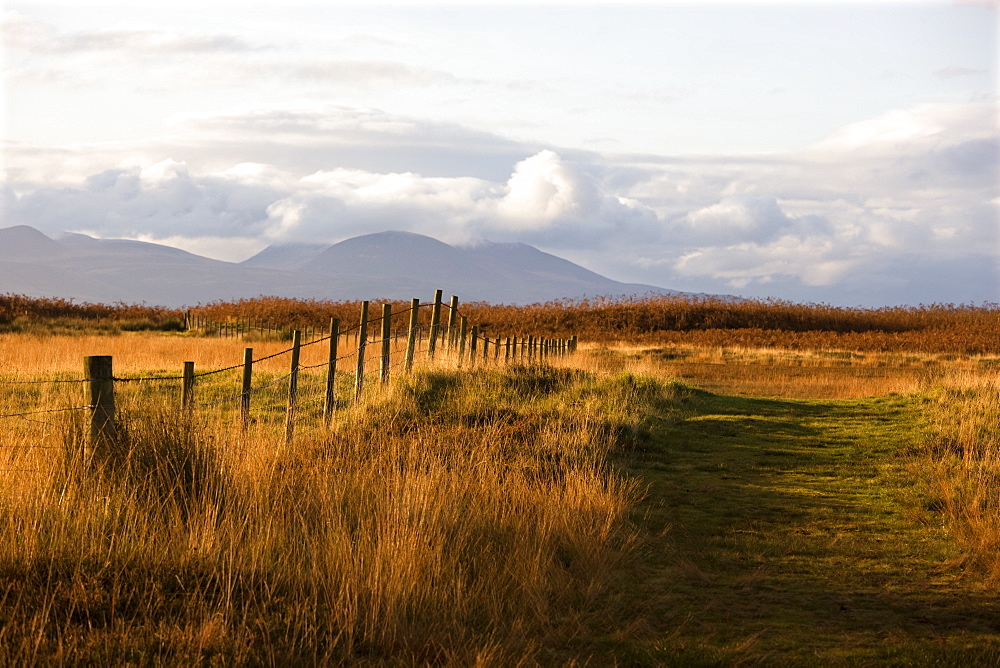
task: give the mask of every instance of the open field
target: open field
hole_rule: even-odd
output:
[[[1000,521],[1000,355],[973,332],[956,351],[852,349],[590,340],[575,357],[539,364],[457,369],[446,361],[397,378],[352,406],[350,372],[343,375],[333,427],[322,427],[316,406],[304,408],[303,427],[287,446],[281,438],[283,385],[263,396],[245,435],[226,403],[188,414],[178,409],[178,382],[120,384],[122,439],[85,467],[80,460],[85,414],[78,411],[5,419],[0,457],[0,664],[240,663],[481,664],[637,663],[646,665],[928,663],[993,666],[1000,658]],[[9,381],[81,378],[83,355],[114,354],[117,376],[175,375],[185,359],[206,370],[239,363],[244,345],[264,356],[288,346],[280,341],[223,339],[157,331],[87,334],[64,323],[65,335],[0,334],[0,413],[84,405],[80,384],[9,385]],[[198,395],[207,401],[230,393],[237,377],[221,374],[199,382]],[[286,372],[286,360],[261,363],[261,382]],[[304,396],[316,396],[322,378],[304,374]],[[303,350],[304,366],[322,361],[320,346]]]

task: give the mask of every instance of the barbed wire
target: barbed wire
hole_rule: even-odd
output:
[[[382,355],[366,349],[394,343],[406,338],[416,337],[413,354],[409,359],[414,362],[417,354],[428,354],[433,344],[441,342],[442,353],[456,354],[474,364],[491,362],[486,346],[493,346],[493,357],[499,360],[502,347],[504,361],[518,361],[524,358],[541,358],[549,356],[537,344],[533,345],[525,337],[508,337],[506,342],[477,333],[468,342],[483,342],[483,356],[477,351],[473,357],[471,348],[459,342],[462,338],[452,321],[467,317],[460,308],[447,301],[418,303],[417,309],[447,307],[453,317],[446,323],[418,324],[414,327],[398,328],[388,337],[366,338],[364,344],[366,361],[379,362]],[[64,383],[82,383],[107,380],[124,383],[191,380],[246,368],[248,362],[253,365],[291,353],[297,348],[294,346],[274,353],[222,368],[199,372],[191,375],[149,376],[116,376],[109,378],[19,380],[0,381],[0,385],[34,385]],[[360,343],[352,351],[313,365],[297,365],[294,370],[262,385],[214,401],[194,403],[178,410],[188,410],[191,406],[206,407],[234,401],[266,389],[286,380],[296,373],[326,367],[334,363],[357,357],[362,351]],[[90,409],[94,406],[83,406],[70,408],[20,412],[0,415],[0,418],[19,418],[52,426],[52,423],[41,420],[31,420],[26,416]],[[364,376],[380,376],[384,373],[392,374],[407,363],[407,358],[399,359],[399,349],[395,350],[397,361],[383,370],[381,362],[363,371]],[[338,328],[337,339],[360,331],[362,322],[343,329]],[[299,344],[299,349],[328,341],[332,338],[330,334]],[[414,309],[413,305],[388,313],[390,318],[412,313]],[[366,320],[366,330],[382,322],[384,317],[380,315]],[[249,326],[246,333],[254,330],[265,331],[263,327]],[[205,322],[213,328],[221,323]],[[311,401],[321,401],[322,397]]]
[[[39,384],[75,383],[89,382],[91,379],[86,378],[82,379],[49,379],[25,381],[15,380],[0,380],[0,384],[5,385],[16,385]]]
[[[92,409],[96,406],[89,405],[87,406],[69,408],[53,409],[34,411],[28,411],[24,412],[0,415],[0,418],[21,417],[29,415],[44,414],[48,413],[65,412],[80,410]]]

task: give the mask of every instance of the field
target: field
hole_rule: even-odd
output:
[[[466,305],[462,311],[493,336],[581,336],[575,356],[470,365],[446,353],[353,398],[353,368],[341,371],[332,424],[322,420],[323,345],[304,348],[297,422],[294,439],[285,442],[287,356],[256,364],[253,418],[244,429],[231,394],[239,389],[239,368],[198,379],[196,410],[181,409],[178,374],[183,360],[203,371],[238,365],[247,345],[261,358],[288,348],[285,332],[241,340],[181,331],[184,313],[144,307],[80,305],[9,297],[0,305],[0,415],[0,465],[0,665],[364,664],[559,665],[900,664],[996,665],[1000,656],[1000,310],[949,306],[871,311],[769,303],[663,302],[555,304],[519,308]],[[164,379],[116,384],[119,433],[88,454],[88,412],[82,377],[84,355],[113,355],[116,377]],[[215,320],[250,317],[321,330],[332,316],[355,321],[357,306],[269,299],[193,309]]]

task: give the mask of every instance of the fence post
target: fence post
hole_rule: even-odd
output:
[[[250,408],[251,402],[252,380],[253,348],[245,348],[244,355],[241,394],[241,402],[240,406],[242,427],[244,431],[248,428],[250,420]]]
[[[482,355],[484,363],[489,361],[488,360],[489,351],[490,339],[485,336],[481,338],[483,343],[482,350]]]
[[[494,344],[494,362],[498,362],[500,358],[501,338],[497,337]]]
[[[474,366],[476,364],[477,348],[479,333],[479,329],[477,325],[473,325],[471,330],[469,354],[470,366]]]
[[[412,371],[416,346],[416,340],[418,327],[419,309],[420,301],[416,298],[411,299],[409,326],[405,359],[405,370],[408,372]]]
[[[115,439],[117,435],[117,430],[115,422],[115,400],[114,391],[113,360],[111,356],[88,356],[84,358],[85,374],[88,379],[91,415],[89,449],[85,448],[84,453],[85,457],[93,453],[94,449]]]
[[[182,393],[182,407],[185,409],[190,409],[193,401],[194,379],[194,361],[185,361],[183,368]]]
[[[457,333],[458,315],[458,305],[459,299],[457,295],[452,295],[449,306],[449,312],[447,329],[448,348],[450,352],[454,349],[458,332]]]
[[[369,301],[362,301],[361,306],[361,312],[360,325],[358,335],[357,360],[357,365],[355,383],[355,401],[360,401],[363,391],[365,356],[367,341],[367,334]]]
[[[340,322],[338,318],[331,318],[329,335],[330,337],[324,408],[324,421],[327,426],[330,425],[334,411],[335,405],[335,378],[338,350],[338,345]]]
[[[577,351],[578,339],[577,335],[573,335],[570,340],[569,352],[574,353]]]
[[[294,421],[297,397],[297,386],[302,332],[299,329],[293,330],[293,341],[291,357],[291,373],[289,383],[288,408],[286,418],[286,432],[285,437],[286,443],[291,441],[294,433]]]
[[[391,321],[391,304],[385,303],[382,307],[381,340],[380,380],[384,384],[389,381],[392,336]]]
[[[443,291],[439,289],[435,291],[430,330],[430,335],[428,343],[428,358],[433,359],[435,355],[437,341],[439,333]]]

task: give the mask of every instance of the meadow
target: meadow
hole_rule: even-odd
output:
[[[116,377],[173,377],[187,359],[203,370],[238,365],[245,345],[264,357],[288,348],[285,333],[240,340],[183,331],[184,313],[150,307],[87,305],[6,296],[0,300],[0,412],[3,422],[0,465],[0,662],[4,665],[237,664],[574,664],[707,665],[753,663],[932,663],[990,665],[1000,660],[1000,443],[1000,313],[995,306],[867,310],[765,303],[646,300],[505,307],[465,304],[462,311],[494,335],[581,336],[575,356],[472,365],[446,353],[377,384],[355,403],[351,369],[339,375],[334,421],[322,422],[320,369],[302,372],[300,426],[289,443],[284,438],[287,359],[277,357],[254,366],[262,390],[245,430],[231,400],[239,369],[198,380],[196,411],[181,409],[179,381],[117,383],[119,435],[86,458],[87,411],[85,395],[80,380],[83,355],[114,355]],[[250,317],[321,330],[332,316],[355,321],[358,305],[262,299],[191,309],[215,320]],[[321,345],[303,349],[303,367],[323,362]]]

